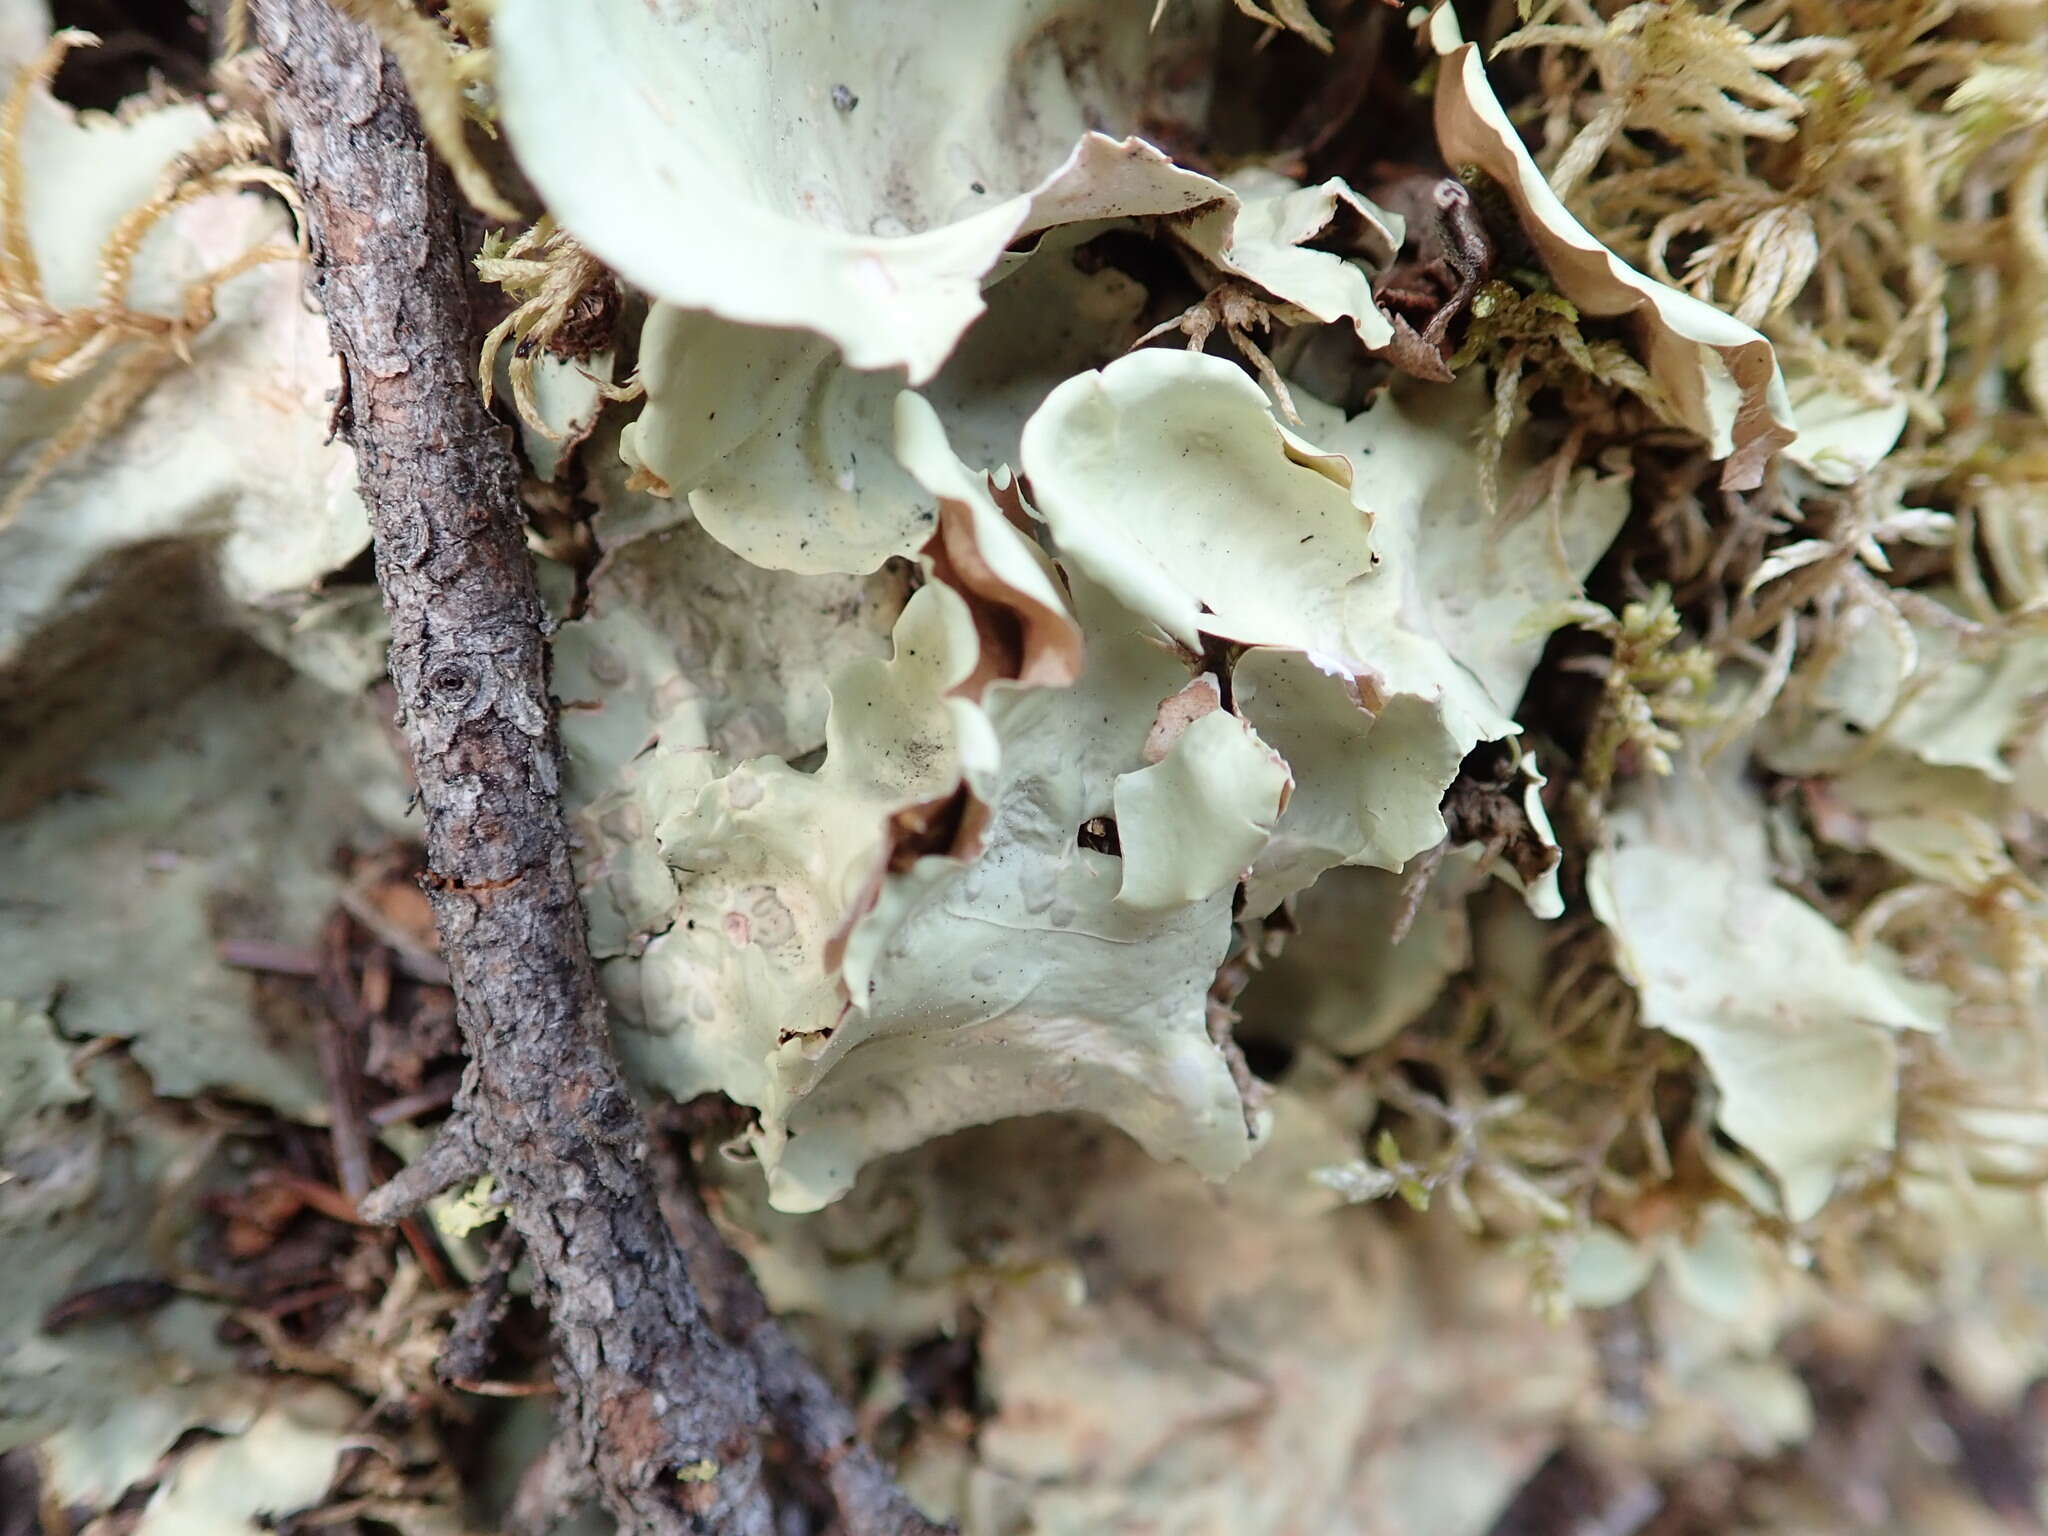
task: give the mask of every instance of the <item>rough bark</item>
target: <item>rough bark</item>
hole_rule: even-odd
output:
[[[874,1452],[860,1440],[854,1415],[773,1314],[745,1261],[724,1239],[700,1199],[686,1170],[670,1167],[661,1181],[669,1220],[680,1239],[708,1309],[721,1334],[747,1351],[757,1369],[765,1407],[775,1431],[817,1472],[838,1513],[840,1528],[850,1536],[942,1536],[953,1528],[932,1523],[905,1496]],[[657,1143],[656,1164],[663,1166]]]
[[[480,404],[452,185],[429,151],[397,73],[369,33],[319,0],[259,0],[254,17],[313,240],[316,290],[346,372],[338,424],[355,449],[393,636],[390,663],[419,785],[429,886],[471,1062],[455,1109],[460,1131],[499,1180],[552,1320],[568,1450],[593,1463],[606,1504],[629,1532],[766,1534],[773,1528],[758,1437],[763,1412],[755,1363],[709,1327],[644,1162],[645,1127],[613,1058],[572,875],[557,794],[558,742],[547,688],[543,617],[523,536],[516,465],[505,431]]]

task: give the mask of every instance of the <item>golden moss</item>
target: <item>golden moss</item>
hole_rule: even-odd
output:
[[[27,113],[71,48],[96,43],[90,33],[61,32],[20,72],[0,112],[0,370],[21,372],[44,386],[89,378],[95,380],[70,423],[44,442],[0,506],[2,527],[65,460],[116,427],[158,380],[180,363],[190,363],[193,340],[213,321],[219,288],[255,266],[300,255],[296,246],[269,244],[254,248],[187,285],[179,314],[163,315],[131,308],[128,294],[138,254],[148,233],[172,211],[208,194],[250,186],[267,187],[296,208],[298,196],[288,177],[251,159],[266,143],[260,127],[245,119],[229,119],[166,169],[153,196],[119,221],[99,251],[97,303],[73,308],[58,308],[47,296],[25,214],[26,184],[20,142]]]
[[[604,344],[603,335],[577,335],[594,319],[600,332],[608,322],[607,307],[616,296],[616,285],[604,265],[545,217],[509,242],[500,232],[488,236],[474,263],[479,277],[504,289],[517,305],[484,337],[479,360],[479,381],[487,404],[494,398],[497,361],[507,341],[514,344],[508,369],[516,410],[529,425],[546,436],[555,437],[531,392],[539,352],[551,349],[582,356]],[[620,400],[637,398],[638,387],[603,387],[607,397]]]

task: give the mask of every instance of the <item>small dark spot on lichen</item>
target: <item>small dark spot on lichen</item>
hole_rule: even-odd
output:
[[[1121,857],[1120,839],[1116,823],[1113,818],[1099,816],[1091,818],[1082,824],[1077,837],[1078,845],[1113,857]]]
[[[846,84],[837,84],[832,87],[830,98],[835,109],[842,113],[849,113],[858,106],[858,98]]]

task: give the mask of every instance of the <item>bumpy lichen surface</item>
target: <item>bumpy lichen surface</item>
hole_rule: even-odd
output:
[[[1872,1455],[1893,1417],[2010,1434],[2044,1359],[2048,748],[2048,11],[2028,2],[1761,0],[1414,10],[1349,3],[853,0],[757,7],[507,0],[424,10],[355,3],[387,32],[470,192],[489,206],[530,184],[539,222],[491,229],[476,271],[504,294],[479,361],[527,456],[584,893],[626,1063],[652,1099],[688,1102],[719,1212],[778,1307],[801,1317],[917,1497],[972,1532],[1486,1532],[1546,1460],[1684,1530],[1953,1529],[2040,1500],[1922,1451]],[[38,1445],[44,1489],[86,1513],[130,1495],[143,1531],[228,1530],[347,1495],[405,1531],[464,1530],[427,1373],[450,1308],[410,1257],[364,1262],[319,1338],[251,1318],[213,1263],[259,1116],[319,1121],[330,1105],[308,1023],[222,955],[314,942],[336,902],[364,903],[334,857],[404,835],[404,789],[370,686],[380,639],[348,457],[326,432],[335,368],[299,291],[292,222],[241,121],[159,91],[105,117],[51,96],[48,16],[8,0],[0,49],[21,78],[0,129],[0,435],[14,492],[0,516],[0,726],[25,743],[0,770],[0,1243],[25,1257],[0,1325],[0,1440]],[[182,1288],[141,1333],[44,1326],[82,1288],[149,1271]],[[476,1193],[442,1232],[459,1274],[479,1263],[492,1209]],[[502,1508],[534,1422],[508,1421],[479,1507]],[[372,1427],[389,1475],[341,1458]]]

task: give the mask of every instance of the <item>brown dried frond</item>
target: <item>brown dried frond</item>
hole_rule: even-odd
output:
[[[232,118],[167,167],[150,199],[121,218],[100,249],[98,303],[62,309],[48,299],[25,215],[26,174],[21,155],[21,134],[31,104],[72,48],[98,42],[89,33],[58,32],[39,56],[21,70],[0,111],[0,370],[22,372],[39,384],[52,385],[100,374],[71,420],[41,447],[0,505],[0,527],[4,527],[63,461],[112,430],[171,367],[191,361],[192,342],[213,321],[220,287],[256,266],[299,256],[297,245],[261,245],[187,284],[180,313],[166,316],[129,307],[128,292],[137,255],[149,233],[168,214],[203,196],[247,186],[266,186],[298,209],[296,191],[281,173],[248,160],[264,141],[260,130],[246,118]]]

